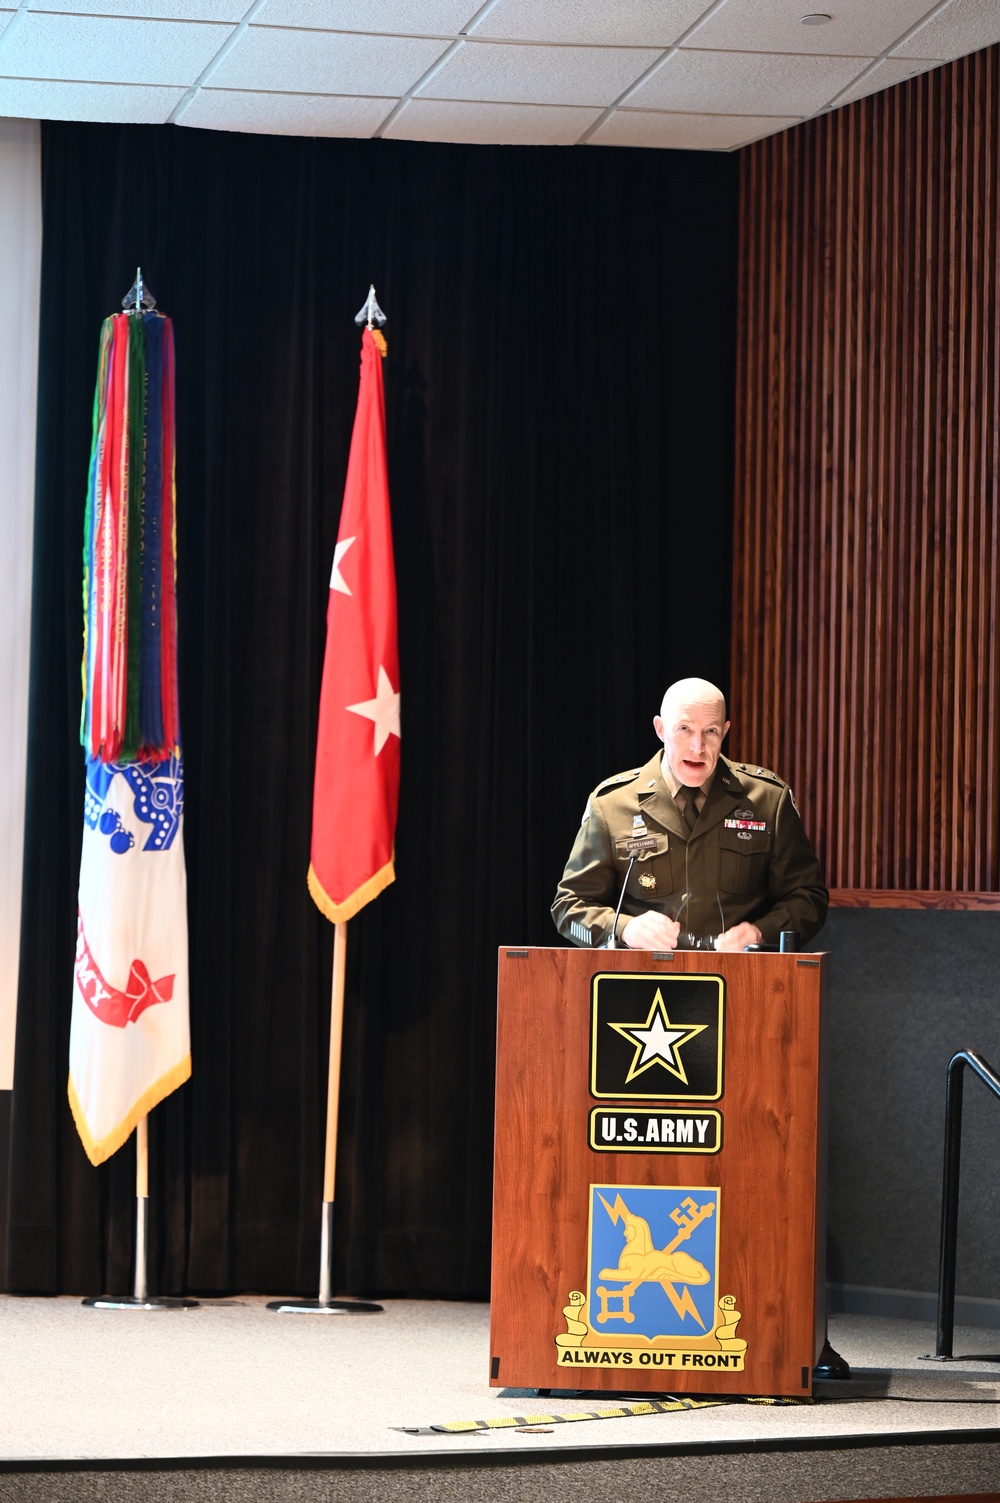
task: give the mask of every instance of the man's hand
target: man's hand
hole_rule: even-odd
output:
[[[648,911],[629,920],[621,934],[621,942],[627,947],[638,950],[672,950],[676,949],[680,925],[665,915],[654,911]]]
[[[716,945],[716,949],[721,952],[736,952],[744,950],[747,945],[762,943],[762,933],[753,923],[743,922],[729,929],[718,938]]]

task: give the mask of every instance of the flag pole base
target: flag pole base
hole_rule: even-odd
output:
[[[148,1198],[148,1118],[141,1117],[136,1126],[136,1215],[135,1270],[132,1295],[117,1296],[105,1294],[83,1298],[82,1306],[104,1310],[181,1310],[197,1308],[200,1302],[193,1298],[149,1295],[147,1281],[147,1256],[149,1205]]]
[[[383,1313],[383,1306],[377,1303],[353,1298],[333,1298],[331,1293],[333,1285],[333,1238],[334,1204],[332,1199],[325,1198],[322,1206],[319,1287],[318,1299],[280,1300],[268,1302],[266,1309],[279,1313],[328,1315],[360,1313]]]
[[[326,1315],[383,1313],[384,1307],[379,1303],[350,1298],[322,1300],[317,1299],[289,1300],[277,1300],[268,1302],[266,1308],[277,1313]]]
[[[155,1296],[138,1297],[133,1295],[127,1296],[102,1295],[84,1298],[81,1302],[82,1306],[104,1310],[168,1310],[199,1308],[200,1302],[195,1299],[179,1297]]]

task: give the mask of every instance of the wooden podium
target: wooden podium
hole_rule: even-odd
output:
[[[820,1038],[826,955],[672,953],[505,947],[499,953],[498,1023],[490,1382],[499,1387],[808,1396],[825,1326],[825,1123]]]

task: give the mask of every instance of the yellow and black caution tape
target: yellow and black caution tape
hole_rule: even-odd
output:
[[[532,1414],[521,1416],[499,1416],[488,1419],[449,1422],[420,1427],[400,1426],[393,1428],[404,1433],[416,1435],[444,1434],[464,1434],[580,1422],[667,1413],[718,1406],[728,1401],[721,1399],[692,1399],[672,1398],[668,1400],[640,1401],[619,1406],[560,1414]]]
[[[791,1406],[812,1405],[813,1399],[809,1397],[795,1397],[747,1396],[738,1399],[734,1398],[729,1401],[750,1404],[755,1404],[777,1406]]]

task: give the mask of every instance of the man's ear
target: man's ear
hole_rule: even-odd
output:
[[[658,738],[661,742],[665,742],[665,726],[663,721],[658,714],[653,720],[654,729]]]
[[[721,739],[724,741],[729,731],[731,722],[727,721],[726,720],[723,730]]]

